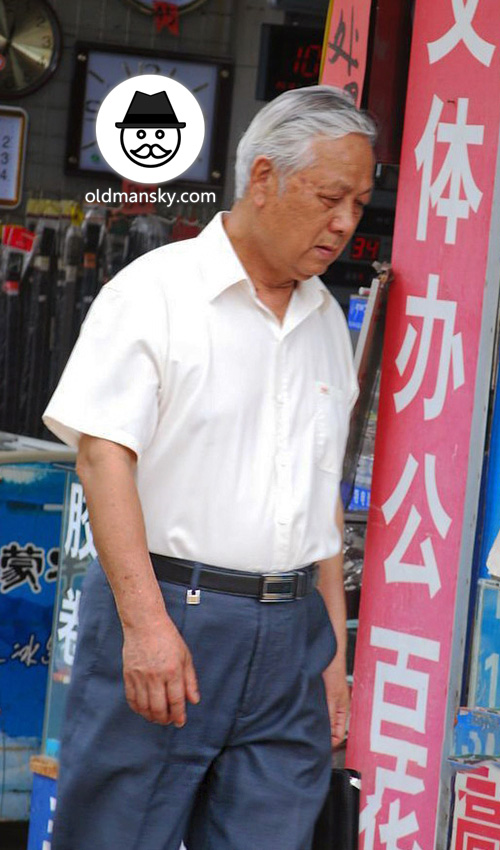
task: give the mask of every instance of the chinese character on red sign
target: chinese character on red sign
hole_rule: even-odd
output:
[[[456,777],[455,788],[455,807],[453,833],[450,850],[497,850],[500,840],[500,768],[494,764],[469,773],[459,772]]]
[[[348,92],[359,106],[361,101],[366,68],[371,4],[371,0],[330,0],[330,4],[323,51],[321,74],[321,83],[339,87]]]

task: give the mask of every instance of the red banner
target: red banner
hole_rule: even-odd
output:
[[[434,844],[445,725],[470,442],[500,121],[500,4],[494,0],[417,0],[416,4],[393,255],[396,279],[389,301],[370,515],[367,539],[347,764],[362,772],[361,832],[364,850],[430,850]]]
[[[320,83],[338,87],[349,92],[360,107],[366,68],[370,18],[371,0],[330,0],[320,75]]]

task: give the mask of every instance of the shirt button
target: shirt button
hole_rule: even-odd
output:
[[[281,405],[282,404],[284,404],[285,400],[285,395],[282,393],[280,393],[276,398],[277,403]]]

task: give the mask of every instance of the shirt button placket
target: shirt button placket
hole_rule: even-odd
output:
[[[286,371],[285,342],[281,341],[278,350],[276,376],[276,433],[275,456],[276,491],[274,566],[286,569],[289,565],[289,556],[291,540],[292,521],[292,511],[291,462],[288,448],[289,416],[288,382]]]

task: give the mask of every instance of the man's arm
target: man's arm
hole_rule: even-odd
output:
[[[189,650],[167,613],[161,592],[149,556],[143,517],[135,481],[137,456],[124,446],[102,439],[83,435],[80,440],[77,463],[77,471],[84,488],[96,549],[113,591],[123,630],[123,671],[126,695],[131,708],[149,720],[165,724],[172,722],[179,727],[186,723],[185,700],[195,703],[199,701],[197,680]]]
[[[320,575],[318,588],[322,595],[335,630],[337,641],[337,652],[334,659],[323,674],[331,723],[332,735],[332,745],[337,746],[342,742],[345,736],[349,707],[349,690],[346,678],[346,654],[347,642],[346,619],[346,607],[343,574],[343,555],[342,548],[338,555],[320,562]],[[336,513],[336,523],[343,541],[343,511],[341,499],[339,497]]]

